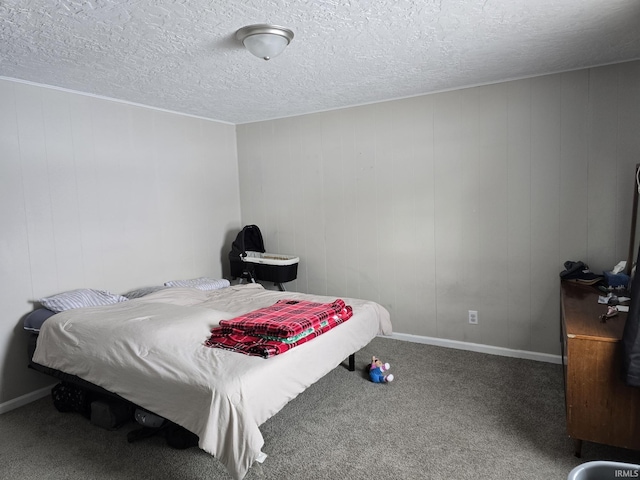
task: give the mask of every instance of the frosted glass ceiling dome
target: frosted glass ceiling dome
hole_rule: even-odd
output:
[[[265,60],[273,58],[282,53],[293,38],[295,34],[289,29],[275,25],[259,24],[243,27],[236,32],[236,38],[241,41],[246,48],[254,55]]]

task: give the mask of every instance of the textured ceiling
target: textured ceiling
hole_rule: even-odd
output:
[[[223,0],[120,1],[116,0],[0,0],[0,75],[233,123],[243,123],[343,107],[498,81],[619,62],[640,58],[640,0]],[[233,36],[238,28],[253,23],[271,23],[285,26],[296,32],[292,44],[278,57],[267,62],[251,55]]]

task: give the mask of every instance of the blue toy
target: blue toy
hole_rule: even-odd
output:
[[[393,381],[395,375],[391,374],[386,375],[383,373],[390,368],[390,363],[384,363],[374,356],[373,355],[369,373],[371,379],[375,383],[385,383]]]

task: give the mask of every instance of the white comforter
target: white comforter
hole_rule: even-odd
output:
[[[258,284],[247,284],[208,292],[184,288],[170,288],[136,299],[109,306],[71,310],[57,314],[46,321],[41,330],[33,359],[36,363],[78,376],[180,425],[198,435],[200,447],[220,460],[235,479],[242,479],[259,455],[264,442],[259,426],[295,397],[338,365],[347,357],[366,345],[378,334],[391,334],[391,324],[387,310],[373,302],[345,298],[346,303],[352,305],[354,314],[350,320],[313,340],[272,358],[265,359],[203,346],[211,328],[221,320],[271,305],[280,298],[304,298],[327,302],[336,298],[266,290]]]

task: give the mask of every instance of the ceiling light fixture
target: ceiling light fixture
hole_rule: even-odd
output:
[[[236,32],[236,38],[243,43],[246,48],[254,55],[265,60],[268,60],[275,57],[281,53],[294,37],[294,32],[281,26],[262,24],[256,24],[243,27]]]

